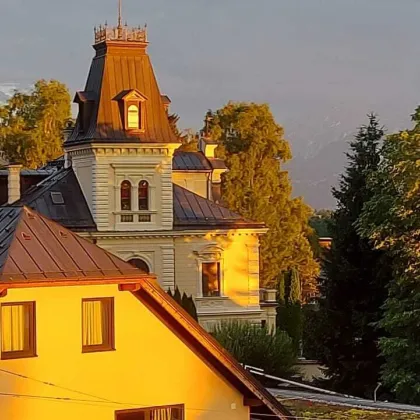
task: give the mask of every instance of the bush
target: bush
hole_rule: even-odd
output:
[[[302,339],[303,317],[301,303],[285,304],[280,303],[277,309],[277,324],[278,328],[286,333],[291,338],[293,345],[294,352],[297,356],[301,356],[301,343]]]
[[[263,369],[268,374],[283,377],[289,377],[296,372],[295,367],[296,359],[292,341],[288,335],[284,332],[279,330],[274,332],[265,327],[253,325],[249,323],[237,321],[219,324],[213,332],[213,335],[226,350],[227,350],[241,363]]]

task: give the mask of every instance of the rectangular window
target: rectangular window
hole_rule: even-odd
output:
[[[170,407],[156,407],[152,408],[128,410],[116,412],[116,420],[184,420],[184,408],[181,406],[172,406]]]
[[[114,350],[114,298],[99,298],[97,299],[86,299],[82,300],[82,352],[93,352]]]
[[[36,347],[35,338],[36,334],[35,315],[35,302],[26,302],[22,303],[6,303],[1,305],[1,359],[10,359],[32,357],[36,356]]]
[[[202,264],[202,289],[203,297],[217,297],[221,296],[220,267],[220,262],[206,262]]]

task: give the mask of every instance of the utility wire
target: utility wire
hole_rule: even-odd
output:
[[[51,382],[38,379],[4,369],[0,369],[0,372],[36,382],[48,386],[74,393],[94,398],[95,400],[78,399],[69,397],[62,397],[42,396],[8,393],[0,392],[0,396],[7,397],[38,399],[60,402],[76,403],[84,405],[101,406],[103,407],[107,405],[140,407],[145,408],[150,407],[150,404],[126,403],[115,401],[92,394],[76,390],[71,388],[60,386]],[[185,411],[202,411],[206,412],[223,413],[219,410],[215,410],[192,408],[185,408]],[[283,415],[284,418],[314,420],[321,420],[319,417],[308,417],[286,416]],[[259,417],[270,418],[279,418],[276,414],[258,414]],[[332,420],[334,419],[323,418],[322,420]],[[282,401],[286,401],[291,399],[280,400]]]

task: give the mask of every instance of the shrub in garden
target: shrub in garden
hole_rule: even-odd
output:
[[[285,332],[278,330],[277,332],[271,331],[266,327],[263,327],[244,322],[233,321],[222,323],[215,328],[213,335],[226,350],[227,350],[241,363],[264,369],[265,373],[282,377],[289,377],[296,372],[294,366],[296,362],[296,357],[291,338]]]

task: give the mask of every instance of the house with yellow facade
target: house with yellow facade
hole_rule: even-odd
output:
[[[241,420],[274,418],[285,419],[291,414],[251,376],[195,321],[187,315],[159,285],[155,277],[145,273],[111,253],[27,207],[18,205],[0,207],[0,419],[5,420],[59,419],[64,420]]]

